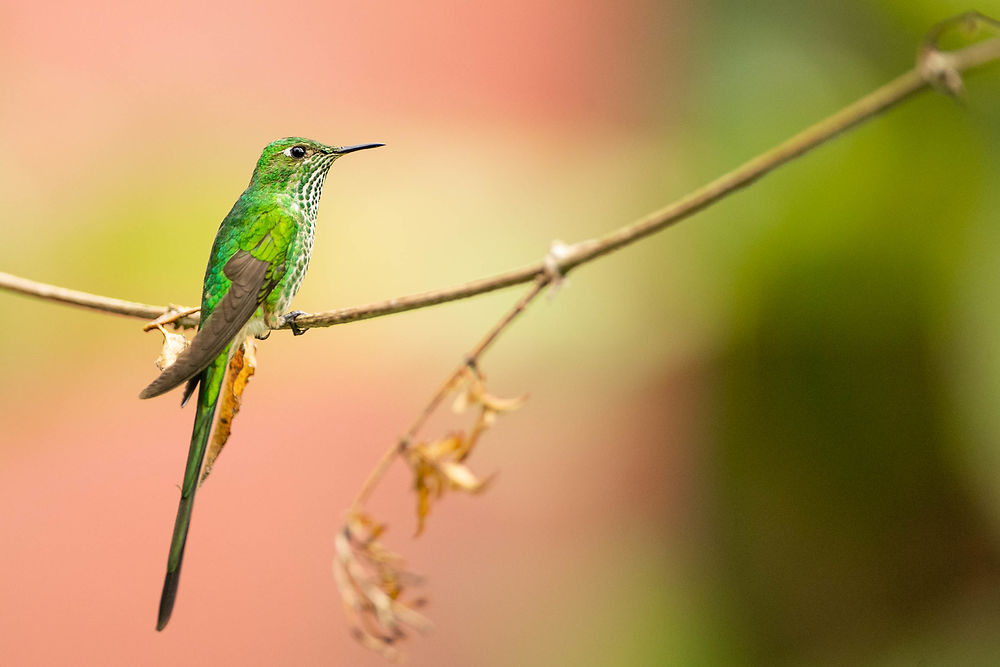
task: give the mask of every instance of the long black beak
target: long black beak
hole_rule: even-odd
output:
[[[373,148],[384,146],[386,144],[380,143],[370,143],[368,144],[364,144],[340,147],[332,149],[332,153],[339,155],[350,153],[356,151]]]

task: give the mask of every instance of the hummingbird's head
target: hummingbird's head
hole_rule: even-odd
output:
[[[323,183],[331,165],[339,157],[348,153],[364,149],[384,146],[380,143],[374,143],[340,147],[329,146],[312,140],[298,137],[288,137],[271,142],[265,147],[257,164],[251,182],[251,186],[298,196],[314,206],[318,199]]]

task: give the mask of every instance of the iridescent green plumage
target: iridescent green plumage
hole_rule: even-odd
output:
[[[294,316],[284,314],[303,279],[311,255],[317,207],[325,178],[334,160],[342,154],[383,145],[371,144],[336,148],[296,136],[272,142],[263,151],[249,185],[220,226],[212,248],[204,279],[199,331],[186,351],[139,395],[141,399],[156,396],[187,382],[184,401],[200,384],[194,425],[160,606],[157,629],[162,630],[168,622],[174,603],[194,498],[219,395],[230,356],[247,334],[261,337]]]

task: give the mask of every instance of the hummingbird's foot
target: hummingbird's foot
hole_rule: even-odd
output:
[[[263,332],[255,334],[254,337],[258,340],[265,340],[269,338],[271,331],[272,330],[268,330],[265,332]]]
[[[294,335],[297,336],[304,334],[306,330],[299,327],[295,324],[295,319],[305,314],[303,311],[291,311],[281,317],[281,321],[282,325],[288,324]]]

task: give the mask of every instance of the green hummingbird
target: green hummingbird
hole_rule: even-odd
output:
[[[168,624],[174,605],[193,503],[206,448],[229,359],[247,334],[265,339],[271,330],[289,323],[295,336],[305,332],[293,324],[302,311],[285,312],[303,280],[311,255],[317,209],[325,179],[334,160],[347,153],[382,146],[381,142],[334,148],[305,138],[291,137],[277,140],[264,147],[249,184],[221,224],[215,238],[204,277],[199,329],[188,348],[138,395],[143,399],[158,396],[186,382],[182,406],[199,388],[193,429],[158,614],[157,631]]]

